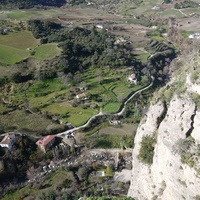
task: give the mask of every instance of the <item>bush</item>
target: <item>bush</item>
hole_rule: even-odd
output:
[[[148,136],[143,136],[141,144],[141,147],[139,152],[138,159],[142,162],[148,164],[152,164],[153,162],[154,151],[154,147],[156,143],[156,140],[154,136],[152,136],[146,135]]]

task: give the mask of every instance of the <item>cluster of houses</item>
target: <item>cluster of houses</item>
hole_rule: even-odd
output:
[[[36,142],[36,144],[44,153],[51,148],[52,148],[55,143],[56,139],[56,136],[54,135],[48,135],[40,139]],[[13,146],[16,142],[16,138],[22,136],[22,134],[14,132],[9,132],[11,133],[6,133],[2,140],[1,139],[0,146],[4,148],[12,149]],[[66,145],[71,146],[76,144],[76,142],[73,136],[69,135],[68,135],[62,139],[62,142]]]

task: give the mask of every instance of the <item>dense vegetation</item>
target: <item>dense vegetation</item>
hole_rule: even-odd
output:
[[[49,68],[46,73],[44,70],[44,77],[51,77],[55,75],[54,73],[60,71],[64,71],[64,73],[74,73],[79,70],[82,71],[89,66],[100,67],[107,66],[111,67],[130,66],[136,63],[134,58],[131,52],[131,47],[127,44],[115,44],[116,37],[106,32],[105,30],[101,31],[97,31],[96,28],[86,29],[78,27],[71,29],[62,29],[58,24],[46,22],[43,22],[36,20],[29,22],[30,28],[36,38],[41,38],[41,43],[60,42],[59,47],[63,49],[63,53],[60,57],[56,58],[51,62],[50,66],[54,64],[49,72]],[[50,72],[52,74],[45,74]]]
[[[174,6],[174,8],[178,9],[189,8],[195,8],[199,7],[199,4],[194,1],[189,0],[185,0],[185,1],[178,3],[177,2]]]
[[[148,136],[143,136],[141,143],[141,146],[138,157],[141,162],[148,164],[152,164],[153,162],[154,151],[154,147],[156,143],[156,139],[152,136],[146,135]]]
[[[22,9],[31,8],[37,5],[38,6],[61,6],[67,2],[64,0],[0,0],[0,6],[5,8],[5,7],[12,8],[18,8]]]

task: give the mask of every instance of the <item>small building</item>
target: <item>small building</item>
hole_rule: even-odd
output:
[[[47,152],[45,151],[50,148],[54,144],[55,140],[55,135],[49,135],[45,137],[44,138],[37,141],[36,143],[43,152]]]
[[[121,121],[119,120],[111,120],[109,121],[110,125],[114,126],[122,124],[121,123]]]
[[[76,99],[86,99],[86,94],[85,93],[81,93],[76,95]]]
[[[11,149],[16,141],[16,137],[14,133],[7,133],[0,143],[0,144],[1,147],[5,147]]]
[[[135,74],[132,74],[128,76],[128,81],[131,83],[137,84],[137,78]]]
[[[105,28],[102,26],[104,25],[96,25],[96,28],[101,29]]]

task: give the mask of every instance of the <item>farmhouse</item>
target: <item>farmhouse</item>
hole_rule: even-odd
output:
[[[47,152],[45,151],[50,148],[53,144],[55,141],[55,135],[49,135],[45,137],[44,138],[37,141],[36,143],[40,148],[43,152]]]
[[[15,134],[13,133],[7,133],[0,143],[1,148],[2,147],[5,147],[11,149],[14,144],[16,140]]]
[[[86,99],[86,97],[85,93],[80,93],[82,94],[77,94],[76,97],[78,99]]]
[[[135,74],[132,74],[128,76],[128,81],[131,83],[137,84],[137,78]]]
[[[96,28],[103,29],[103,25],[96,25]]]

